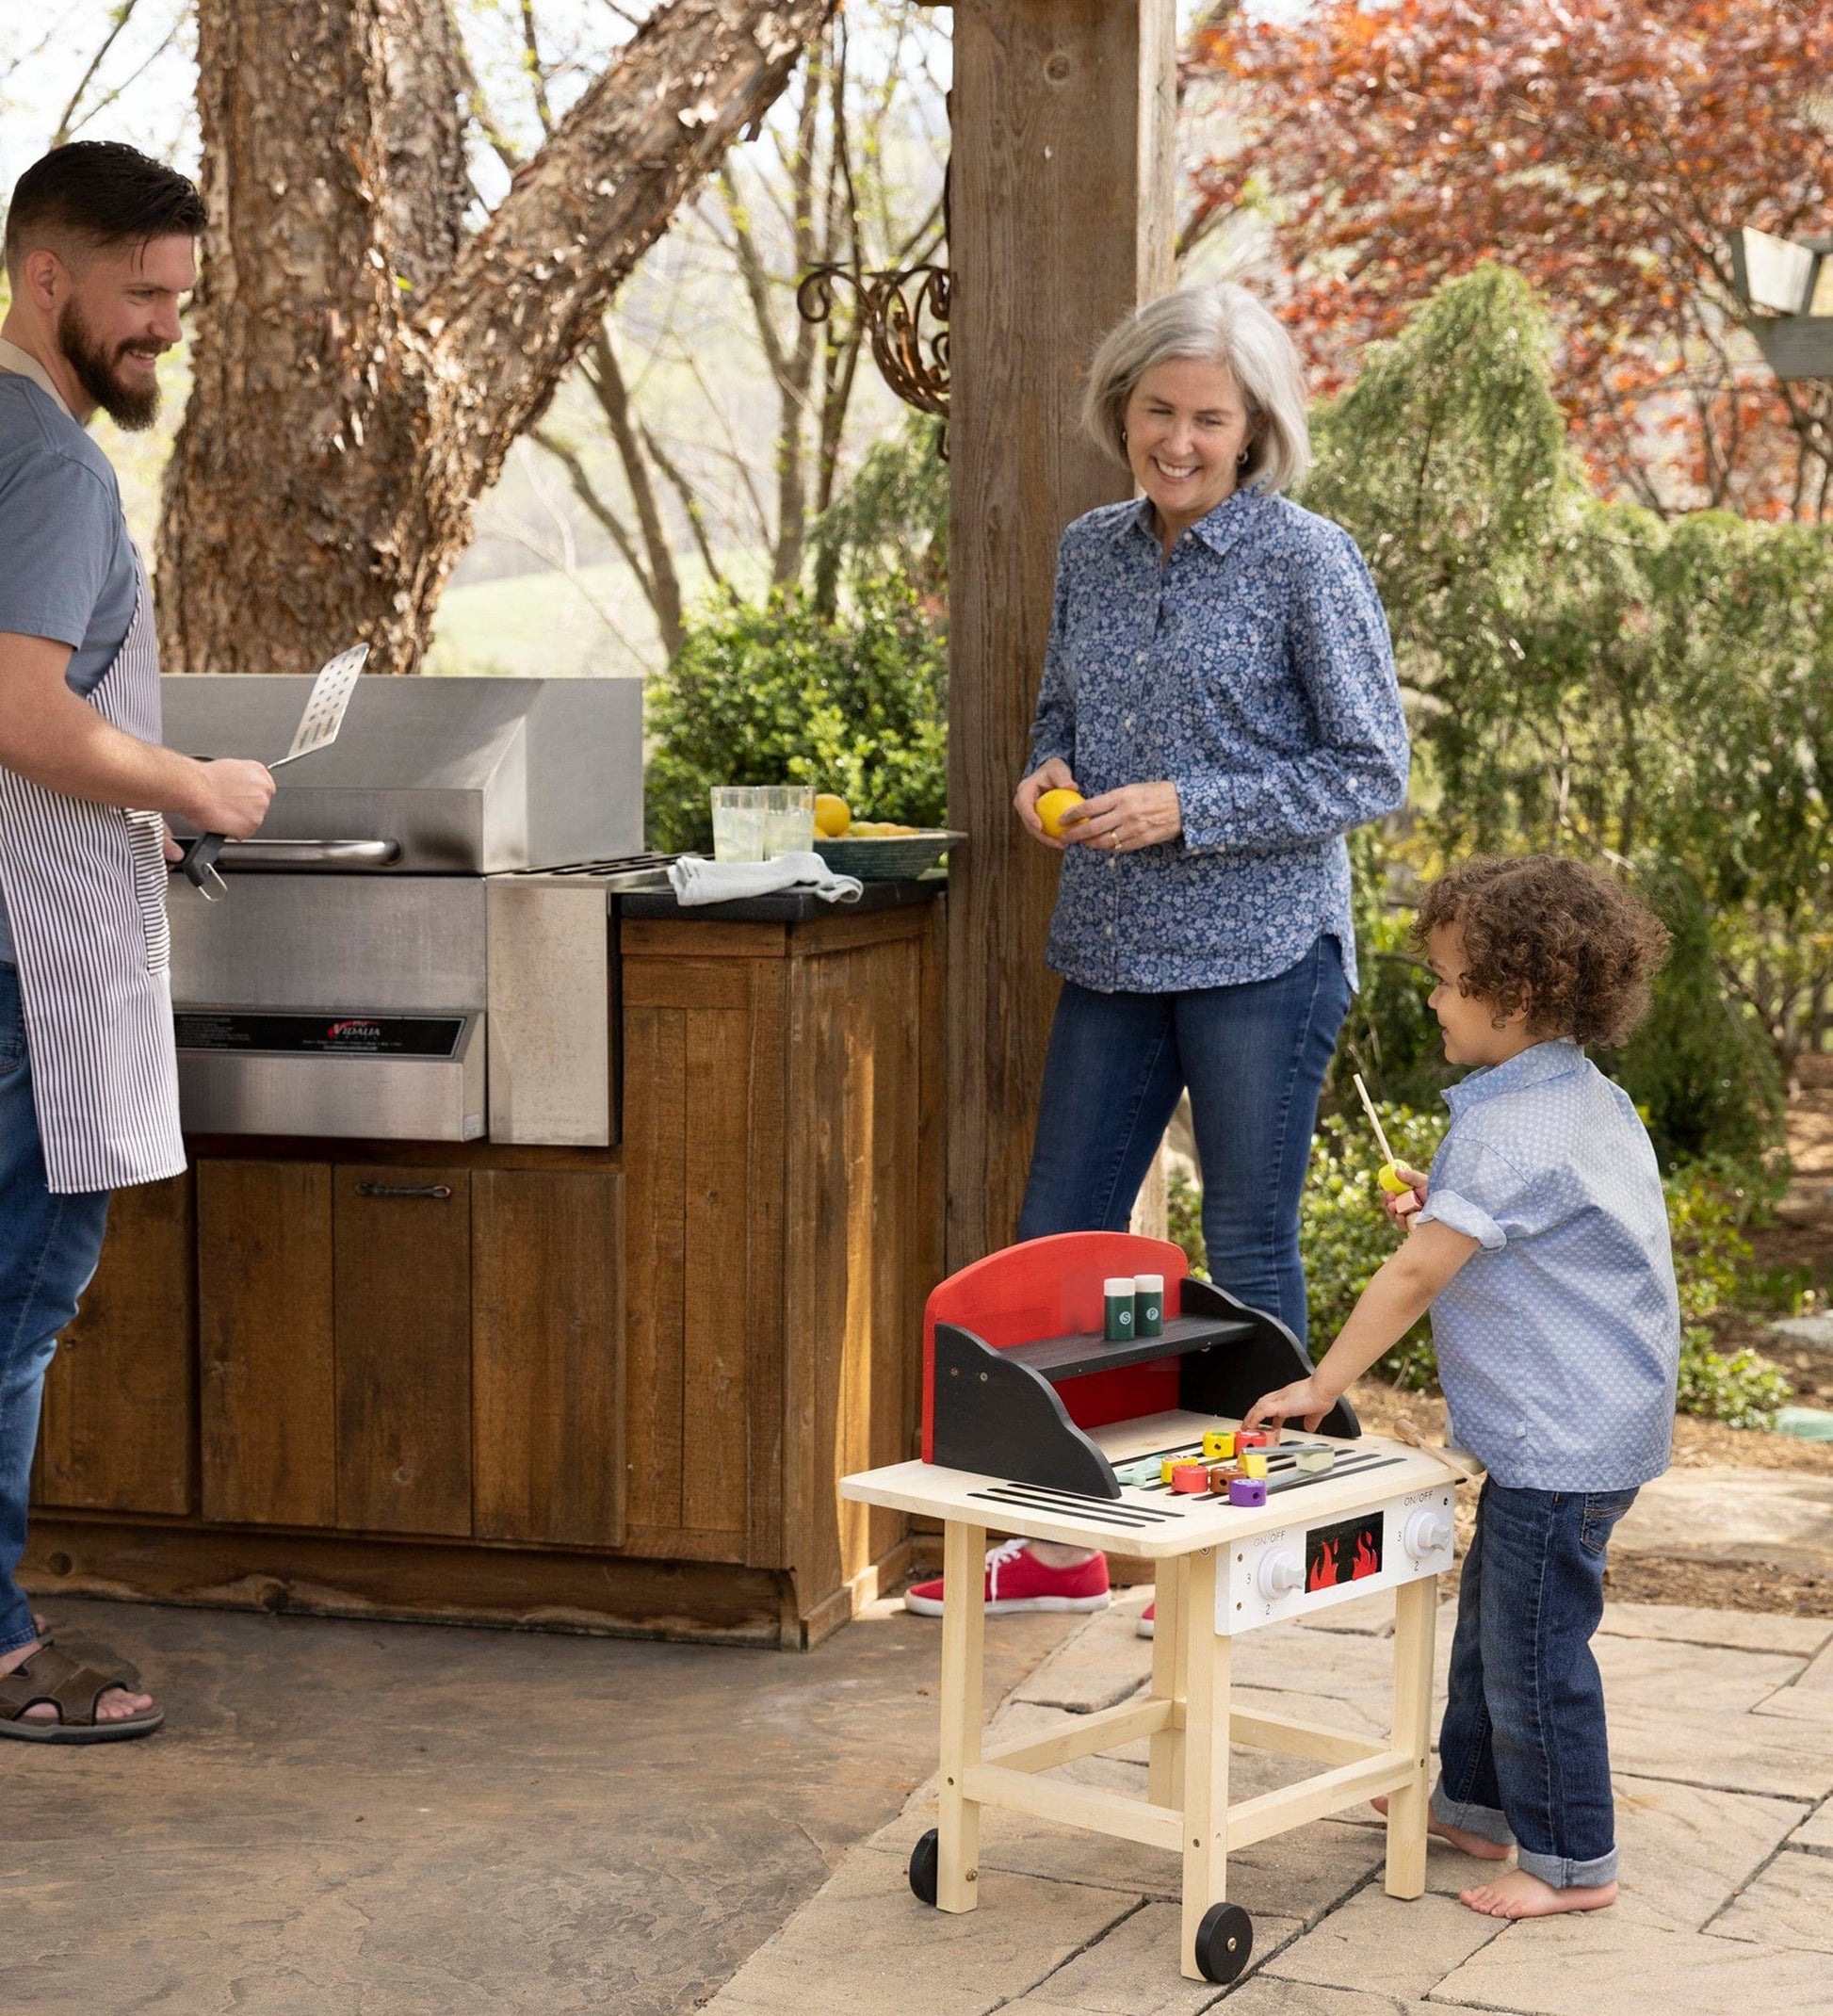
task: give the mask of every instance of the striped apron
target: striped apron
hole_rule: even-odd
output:
[[[42,788],[0,766],[0,886],[18,966],[30,1069],[49,1188],[54,1193],[86,1193],[165,1179],[184,1169],[170,987],[163,826],[158,814],[89,803]],[[137,549],[138,599],[127,636],[89,701],[104,720],[144,741],[161,740],[158,662],[146,575]]]

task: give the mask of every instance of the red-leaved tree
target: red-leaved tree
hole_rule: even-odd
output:
[[[1271,219],[1290,295],[1285,305],[1325,390],[1350,381],[1365,342],[1388,335],[1438,283],[1491,256],[1519,269],[1548,300],[1561,340],[1557,389],[1596,481],[1664,512],[1712,504],[1760,517],[1833,518],[1833,383],[1776,383],[1739,320],[1727,233],[1744,223],[1801,238],[1833,232],[1833,8],[1825,0],[1397,0],[1386,6],[1322,0],[1295,21],[1251,16],[1227,0],[1190,48],[1186,80],[1212,90],[1230,135],[1225,153],[1198,167],[1187,243],[1257,210]]]

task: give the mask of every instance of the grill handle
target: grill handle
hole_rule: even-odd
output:
[[[389,866],[400,857],[401,844],[395,838],[351,839],[266,839],[258,838],[219,842],[220,854],[226,866],[285,868],[310,866],[347,868],[376,868]]]
[[[413,1186],[388,1184],[364,1180],[354,1185],[357,1195],[364,1197],[448,1200],[453,1196],[452,1187],[445,1184],[435,1184]]]

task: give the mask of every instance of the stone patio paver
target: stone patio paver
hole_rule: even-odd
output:
[[[1723,1611],[1686,1606],[1610,1601],[1599,1631],[1608,1636],[1651,1638],[1744,1650],[1768,1651],[1809,1658],[1833,1642],[1833,1618],[1797,1618],[1768,1613]]]
[[[1359,1991],[1346,1991],[1288,1980],[1269,1974],[1258,1974],[1241,1986],[1221,2005],[1228,2016],[1432,2016],[1432,2006],[1414,2000]]]
[[[1704,1467],[1671,1471],[1646,1486],[1613,1535],[1613,1550],[1768,1562],[1811,1573],[1826,1573],[1833,1565],[1833,1478],[1809,1472]]]
[[[1833,1858],[1790,1849],[1776,1856],[1705,1928],[1714,1936],[1833,1955]],[[1826,1970],[1826,2002],[1833,2006],[1833,1965]]]
[[[1513,1923],[1436,1987],[1427,2007],[1507,2010],[1514,2016],[1809,2016],[1827,2008],[1830,1973],[1825,1954],[1760,1948],[1705,1934],[1682,1934],[1607,1911]]]
[[[1833,1802],[1828,1802],[1816,1809],[1802,1824],[1790,1838],[1789,1844],[1791,1847],[1833,1855]]]
[[[1176,1955],[1180,1931],[1180,1907],[1155,1901],[1113,1927],[1102,1940],[1079,1954],[1030,1993],[1006,2007],[1031,2016],[1197,2016],[1216,2004],[1221,1992],[1215,1984],[1185,1980],[1165,1959]],[[1259,1966],[1303,1928],[1296,1919],[1256,1916],[1250,1969]]]
[[[1371,1883],[1268,1963],[1267,1972],[1288,1979],[1419,2000],[1501,1930],[1501,1925],[1432,1892],[1412,1901],[1394,1900]]]

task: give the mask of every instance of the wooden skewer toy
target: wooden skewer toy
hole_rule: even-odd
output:
[[[1353,1073],[1353,1079],[1385,1161],[1377,1173],[1377,1182],[1387,1194],[1399,1196],[1413,1187],[1402,1175],[1362,1077]]]

